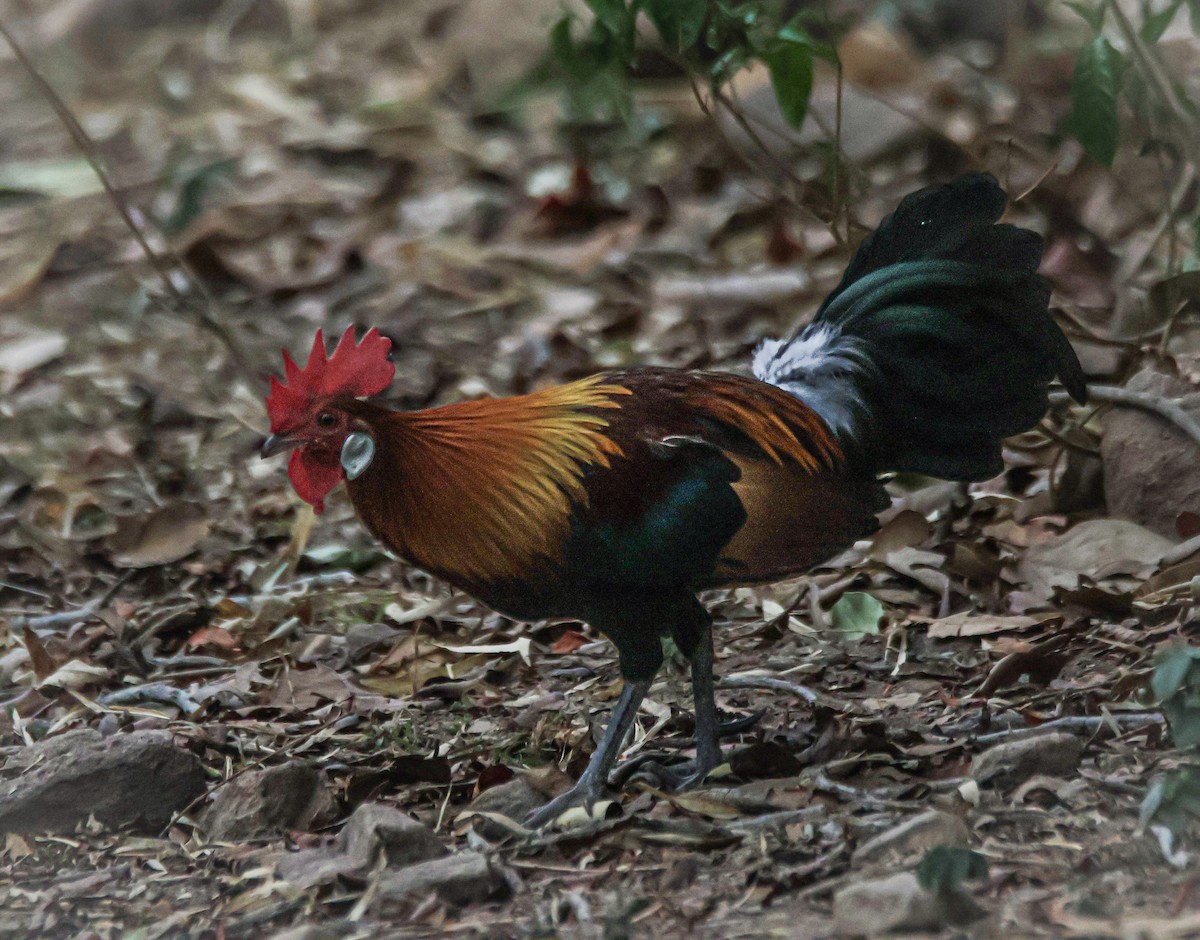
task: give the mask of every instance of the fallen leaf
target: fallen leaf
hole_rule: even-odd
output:
[[[234,650],[238,648],[238,640],[227,630],[218,626],[206,626],[196,631],[187,641],[187,647],[194,649],[209,645],[226,650]]]
[[[46,650],[44,645],[33,630],[27,627],[23,630],[23,641],[36,677],[40,682],[55,671],[55,664],[53,659]]]
[[[98,177],[87,160],[81,157],[15,161],[0,165],[0,191],[32,193],[66,199],[76,198],[101,192],[103,187]]]
[[[64,240],[62,232],[54,226],[44,226],[24,237],[10,240],[0,248],[0,305],[13,304],[25,297],[40,281],[53,260]]]
[[[879,634],[879,624],[884,616],[884,609],[881,603],[869,594],[862,592],[846,592],[833,607],[830,612],[832,624],[847,640],[858,641],[866,636]]]
[[[568,654],[577,650],[588,643],[589,639],[583,634],[578,631],[572,630],[567,630],[550,646],[550,652],[559,655]]]
[[[74,658],[37,683],[37,688],[55,688],[67,690],[80,690],[109,676],[109,670],[103,667],[88,664]]]
[[[190,503],[178,503],[161,508],[143,516],[124,517],[118,520],[118,532],[109,540],[109,558],[116,566],[131,568],[143,568],[166,564],[179,560],[192,553],[209,532],[210,524],[203,506]]]
[[[485,654],[518,653],[527,665],[531,664],[530,653],[531,640],[527,637],[521,637],[509,643],[476,645],[453,645],[437,643],[433,644],[440,648],[452,652],[466,654]]]
[[[1059,619],[1056,614],[1042,617],[1022,616],[1003,616],[972,612],[963,612],[930,622],[927,631],[927,637],[934,639],[988,635],[1003,632],[1022,631],[1054,619]]]
[[[891,552],[919,545],[929,537],[934,529],[923,514],[910,509],[903,509],[882,526],[872,539],[871,546],[867,554],[873,560],[883,562]]]
[[[1018,574],[1033,591],[1049,596],[1054,587],[1076,588],[1081,574],[1095,579],[1116,574],[1136,574],[1155,568],[1163,555],[1174,545],[1172,541],[1135,523],[1123,520],[1104,518],[1084,521],[1052,540],[1028,548],[1018,567]]]
[[[7,392],[15,388],[21,377],[61,356],[66,350],[68,341],[65,334],[57,332],[38,331],[28,333],[22,336],[4,341],[0,346],[0,392]]]

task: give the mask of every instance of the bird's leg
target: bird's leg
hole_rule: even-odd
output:
[[[663,766],[647,755],[641,762],[642,767],[651,771],[651,777],[668,789],[684,790],[703,782],[709,772],[721,762],[722,756],[719,740],[721,731],[715,701],[714,658],[711,616],[696,602],[694,615],[679,625],[675,632],[677,642],[690,660],[695,714],[696,757],[686,763]],[[636,771],[623,767],[618,770],[618,777],[624,772],[641,773],[640,769]]]
[[[601,797],[608,775],[633,724],[639,707],[653,680],[631,681],[627,679],[600,744],[576,784],[569,790],[555,798],[526,818],[526,825],[535,828],[543,826],[555,819],[568,809],[579,806],[591,807]]]
[[[696,756],[693,775],[683,783],[685,787],[702,781],[707,774],[720,763],[722,757],[719,741],[720,730],[715,700],[714,659],[711,619],[706,617],[691,659],[691,669],[695,717]]]

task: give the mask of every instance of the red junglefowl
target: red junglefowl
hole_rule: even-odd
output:
[[[1087,392],[1078,359],[1048,313],[1049,285],[1037,274],[1043,243],[1035,233],[999,222],[1007,196],[990,175],[974,174],[911,194],[859,248],[841,281],[806,328],[788,340],[765,340],[752,358],[753,376],[647,367],[613,371],[513,398],[476,400],[405,414],[360,399],[385,391],[393,376],[389,341],[372,328],[357,345],[350,328],[328,360],[320,331],[303,370],[285,353],[286,385],[273,378],[267,403],[272,433],[262,448],[265,456],[292,449],[288,472],[299,495],[321,512],[325,496],[345,478],[356,513],[374,536],[399,555],[514,619],[573,618],[591,623],[616,645],[625,683],[609,726],[578,783],[529,819],[538,825],[598,797],[663,657],[660,637],[669,634],[691,662],[696,718],[696,755],[679,782],[700,781],[720,760],[710,617],[695,595],[703,589],[775,581],[807,570],[872,531],[888,500],[877,474],[898,470],[962,481],[986,479],[1002,471],[1001,440],[1036,425],[1047,408],[1048,384],[1057,377],[1080,402]]]

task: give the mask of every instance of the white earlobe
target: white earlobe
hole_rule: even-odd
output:
[[[352,432],[345,439],[340,455],[340,463],[348,480],[354,480],[364,472],[371,464],[375,455],[376,447],[372,438],[367,434],[360,432]]]

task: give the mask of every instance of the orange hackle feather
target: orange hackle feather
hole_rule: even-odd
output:
[[[727,374],[637,370],[599,375],[518,397],[469,401],[420,412],[364,411],[380,450],[371,471],[348,484],[352,501],[369,529],[396,552],[448,580],[467,588],[529,578],[560,561],[574,513],[589,506],[588,473],[598,469],[620,471],[632,498],[619,508],[606,498],[605,511],[637,512],[638,497],[659,465],[637,469],[625,459],[644,453],[646,444],[675,434],[709,436],[722,448],[749,447],[749,453],[731,456],[743,471],[744,483],[765,496],[778,485],[795,486],[795,478],[820,476],[842,460],[841,450],[817,416],[795,397],[751,379]],[[764,564],[773,570],[783,559],[764,560],[752,549],[742,558],[740,575],[754,581]],[[781,468],[764,492],[758,466]],[[737,431],[729,440],[705,421]],[[756,500],[754,515],[770,512],[769,503]]]
[[[389,470],[386,493],[380,493],[371,473],[350,484],[351,496],[360,515],[381,538],[400,553],[457,583],[480,584],[520,578],[559,559],[573,509],[588,500],[582,479],[590,466],[608,467],[622,449],[604,432],[609,423],[602,411],[621,407],[614,398],[631,394],[627,388],[605,382],[602,375],[520,396],[463,402],[425,411],[389,414],[377,437],[385,451],[375,459]]]
[[[737,429],[748,437],[776,464],[793,461],[806,471],[814,472],[823,467],[829,467],[842,460],[843,452],[825,424],[814,411],[798,399],[777,387],[732,374],[703,373],[685,392],[685,401],[695,411]]]

